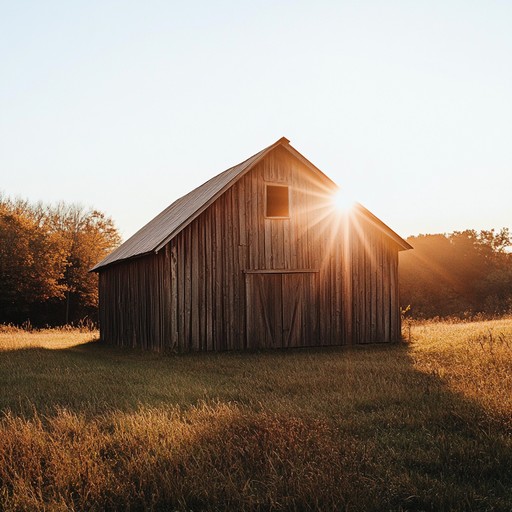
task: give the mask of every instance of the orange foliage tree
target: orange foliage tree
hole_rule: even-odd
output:
[[[93,265],[120,243],[120,236],[112,220],[99,211],[62,203],[55,206],[38,203],[34,205],[22,200],[12,200],[0,195],[0,291],[0,322],[12,322],[19,323],[26,320],[36,323],[60,324],[79,319],[84,316],[94,316],[97,305],[97,276],[87,272]]]

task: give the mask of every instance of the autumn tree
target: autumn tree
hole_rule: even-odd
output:
[[[21,200],[13,200],[0,195],[0,322],[19,322],[29,319],[34,323],[66,323],[94,313],[97,306],[97,276],[87,271],[120,243],[120,237],[112,220],[99,211],[62,203],[55,206],[40,203],[34,204]]]
[[[89,273],[90,269],[120,243],[120,236],[112,220],[99,211],[92,209],[86,209],[77,205],[68,205],[60,202],[56,207],[48,209],[48,217],[52,225],[52,231],[59,235],[64,244],[66,255],[66,269],[62,281],[65,288],[65,320],[67,324],[71,316],[76,317],[79,313],[83,314],[89,309],[98,307],[98,279],[97,274]]]

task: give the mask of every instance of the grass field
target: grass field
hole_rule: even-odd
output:
[[[0,335],[0,510],[401,510],[512,510],[512,319],[472,323],[415,323],[411,330],[411,342],[398,345],[250,353],[167,356],[108,348],[96,341],[97,334],[72,331],[25,332],[6,329]]]

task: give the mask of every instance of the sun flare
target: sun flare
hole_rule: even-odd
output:
[[[336,211],[343,213],[347,212],[352,209],[355,203],[354,199],[348,194],[346,190],[342,189],[338,189],[332,194],[331,199],[332,204]]]

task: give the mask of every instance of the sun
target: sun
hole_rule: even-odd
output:
[[[355,203],[354,199],[350,195],[346,190],[339,188],[331,195],[331,202],[334,209],[340,213],[345,213],[352,209]]]

